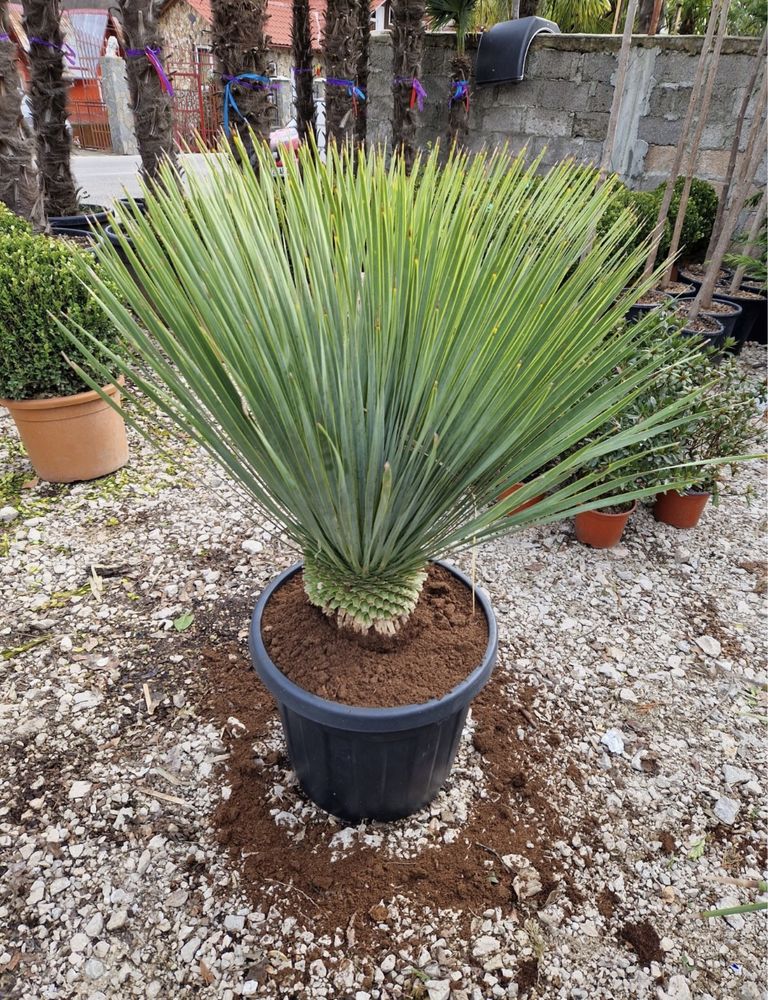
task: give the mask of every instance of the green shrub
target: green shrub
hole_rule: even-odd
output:
[[[713,186],[704,180],[693,177],[681,235],[680,249],[684,258],[690,260],[701,260],[705,254],[711,235],[718,204],[718,196]],[[678,177],[676,182],[668,216],[670,231],[673,229],[679,208],[681,195],[684,184],[684,177]],[[657,210],[663,196],[665,184],[663,182],[655,191]],[[666,252],[662,244],[662,253]]]
[[[114,340],[113,328],[80,280],[83,252],[73,244],[43,236],[33,236],[21,229],[0,236],[0,397],[20,400],[39,397],[53,397],[86,391],[88,387],[65,360],[62,352],[72,349],[49,313],[83,327],[105,343]]]
[[[2,202],[0,202],[0,236],[4,235],[21,233],[32,234],[32,228],[28,222],[14,213]]]

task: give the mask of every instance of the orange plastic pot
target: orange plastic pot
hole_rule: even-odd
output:
[[[511,516],[529,508],[533,506],[544,498],[544,493],[534,497],[509,511],[507,516]],[[503,492],[498,498],[500,502],[505,499],[522,488],[527,484],[521,482],[514,485]]]
[[[630,509],[621,513],[608,513],[598,510],[582,512],[575,516],[574,523],[577,538],[581,543],[597,548],[609,548],[619,544],[629,517],[635,510],[637,506],[636,500]]]
[[[71,482],[94,479],[114,471],[124,465],[128,458],[128,446],[123,418],[93,390],[69,396],[19,401],[0,399],[0,404],[8,408],[14,420],[30,460],[39,478],[51,482]],[[120,392],[116,385],[108,385],[102,390],[119,404]]]
[[[694,492],[680,493],[673,490],[662,493],[658,496],[653,507],[653,513],[657,520],[680,529],[687,529],[695,527],[698,523],[711,494],[707,492]]]

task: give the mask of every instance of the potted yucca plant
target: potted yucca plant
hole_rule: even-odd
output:
[[[66,360],[65,353],[71,346],[53,317],[63,317],[109,346],[115,341],[115,329],[81,281],[81,262],[88,254],[70,242],[33,235],[28,225],[0,210],[0,405],[8,407],[37,476],[50,482],[69,482],[92,479],[119,469],[129,458],[123,417],[86,384]],[[101,391],[119,405],[120,392],[110,375]]]
[[[654,436],[687,424],[694,391],[615,433],[610,423],[676,359],[661,343],[650,361],[639,348],[659,338],[659,321],[652,315],[627,329],[621,319],[648,284],[623,292],[647,250],[633,245],[634,217],[623,211],[597,241],[594,229],[614,194],[612,182],[599,186],[596,174],[564,163],[535,181],[536,167],[502,153],[471,158],[455,151],[442,166],[436,152],[407,169],[375,152],[329,150],[326,164],[306,146],[276,182],[265,144],[256,171],[225,149],[204,175],[189,174],[185,191],[168,165],[166,182],[147,194],[146,212],[124,211],[128,267],[107,244],[86,279],[126,347],[104,351],[98,337],[74,322],[67,325],[95,389],[113,365],[143,392],[133,395],[138,426],[150,434],[159,409],[228,471],[258,513],[279,524],[303,558],[272,581],[256,604],[249,641],[256,670],[279,704],[290,759],[307,794],[324,808],[348,819],[392,819],[420,809],[436,794],[450,770],[469,705],[490,674],[496,655],[496,624],[487,595],[452,566],[435,560],[534,522],[543,523],[648,494],[622,467],[606,478],[589,467],[596,458],[625,447],[652,448]]]

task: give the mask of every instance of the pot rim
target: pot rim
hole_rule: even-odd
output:
[[[369,707],[349,705],[314,695],[287,678],[271,659],[263,643],[261,625],[264,610],[273,593],[289,579],[302,569],[304,563],[298,562],[273,578],[261,594],[253,611],[249,633],[249,647],[254,668],[267,688],[280,704],[313,721],[343,730],[372,732],[398,732],[442,721],[468,704],[486,682],[494,666],[498,644],[497,624],[489,598],[483,590],[472,586],[471,580],[454,566],[442,560],[432,560],[434,564],[443,567],[475,593],[477,603],[485,616],[488,629],[488,642],[481,662],[458,684],[442,697],[425,702],[391,707]]]
[[[586,511],[582,511],[574,516],[577,517],[587,514],[599,515],[608,518],[622,518],[627,517],[637,510],[638,502],[636,498],[633,502],[631,507],[627,511],[616,513],[605,511],[601,509],[591,509]]]
[[[692,489],[688,489],[682,492],[677,490],[671,489],[673,490],[667,490],[660,494],[659,497],[665,497],[663,496],[673,495],[679,498],[694,497],[711,497],[711,491],[699,491]]]
[[[26,411],[62,408],[91,402],[101,398],[97,390],[88,390],[81,393],[60,397],[48,397],[40,399],[16,400],[0,398],[0,404],[10,410],[15,409]],[[111,396],[115,395],[124,384],[125,380],[123,375],[119,375],[115,382],[103,386],[102,391]]]

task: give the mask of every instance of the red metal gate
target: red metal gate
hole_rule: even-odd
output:
[[[172,107],[175,139],[181,146],[186,145],[194,149],[201,145],[205,148],[210,148],[214,145],[222,123],[222,107],[223,95],[220,79],[212,53],[204,49],[197,49],[197,62],[193,65],[172,66],[170,74],[174,89]]]

